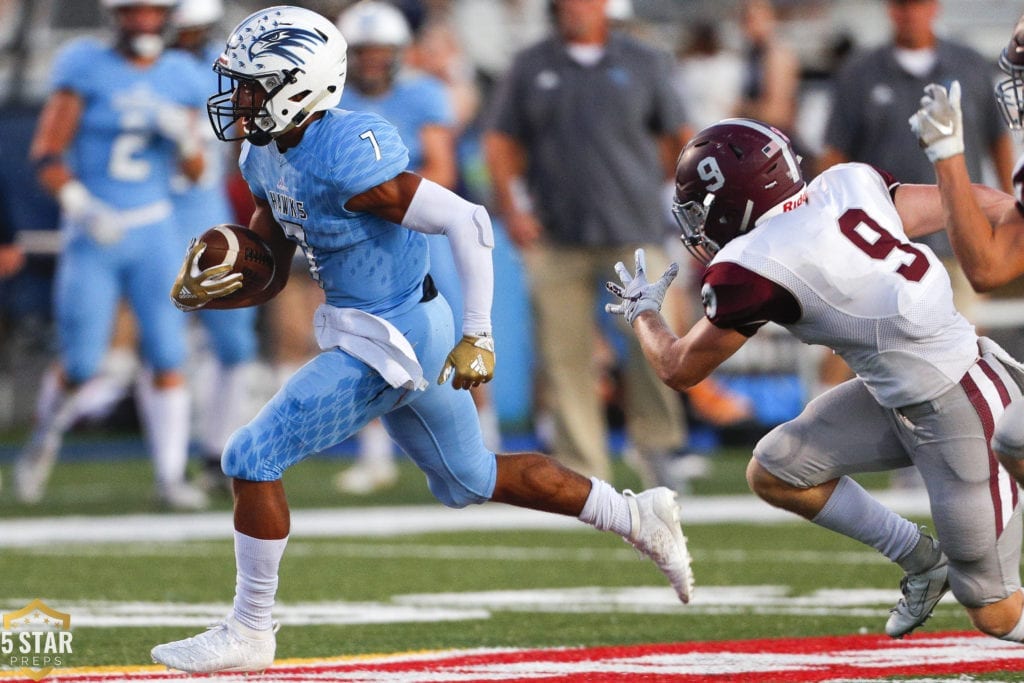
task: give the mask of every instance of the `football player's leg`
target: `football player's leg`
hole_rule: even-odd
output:
[[[78,414],[76,403],[79,388],[97,373],[108,345],[119,294],[119,287],[111,257],[90,240],[81,238],[72,240],[62,257],[55,283],[55,311],[61,367],[47,371],[37,401],[35,427],[28,443],[19,456],[14,470],[15,494],[21,502],[34,503],[41,501],[52,468],[56,461],[64,434]]]
[[[1018,490],[1015,482],[998,463],[989,446],[993,428],[1003,411],[1004,401],[1020,398],[1020,391],[1001,363],[986,355],[964,379],[961,386],[932,401],[934,409],[903,410],[904,439],[914,445],[913,458],[925,481],[931,501],[932,516],[949,562],[949,583],[958,601],[965,606],[975,626],[984,633],[1024,642],[1024,627],[1016,629],[1022,617],[1020,568],[1022,526]]]
[[[489,500],[576,517],[596,528],[615,532],[655,562],[675,588],[682,601],[688,601],[693,582],[689,555],[679,522],[679,513],[674,492],[661,487],[638,494],[621,493],[597,477],[588,479],[539,453],[495,454],[485,447],[472,399],[467,392],[453,390],[450,386],[432,384],[423,395],[383,416],[389,432],[426,475],[430,489],[441,502],[450,507],[460,507]],[[428,376],[438,371],[447,350],[443,345],[450,319],[441,296],[441,302],[417,307],[431,318],[418,329],[433,329],[435,333],[414,340]]]
[[[996,424],[992,440],[992,446],[1000,461],[1013,476],[1019,485],[1024,485],[1024,400],[1016,400],[1007,407]]]
[[[813,400],[798,417],[776,428],[758,442],[747,473],[748,481],[753,491],[772,505],[794,512],[819,525],[858,540],[874,548],[891,560],[903,563],[922,537],[918,528],[877,501],[847,475],[862,472],[887,470],[910,465],[911,461],[892,428],[886,410],[878,405],[860,381],[855,379],[840,385]]]

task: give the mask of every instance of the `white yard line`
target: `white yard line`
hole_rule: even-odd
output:
[[[358,508],[298,509],[292,511],[292,538],[341,537],[389,537],[432,532],[526,530],[569,530],[579,528],[580,523],[575,519],[502,505],[475,506],[462,510],[451,510],[438,505]],[[186,514],[139,514],[95,517],[75,516],[0,520],[0,547],[25,547],[65,544],[172,542],[231,538],[232,523],[230,511]],[[691,497],[682,499],[683,526],[698,524],[803,522],[793,515],[771,507],[751,495]],[[926,494],[918,491],[893,490],[874,492],[878,499],[901,514],[913,516],[928,516],[929,510]]]

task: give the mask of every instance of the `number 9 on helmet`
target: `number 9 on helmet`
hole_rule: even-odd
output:
[[[734,118],[721,121],[702,130],[690,140],[681,152],[677,161],[673,213],[682,230],[682,239],[689,252],[706,265],[726,243],[756,227],[758,222],[800,204],[787,201],[803,192],[806,186],[799,164],[800,159],[783,133],[767,124],[751,119]]]

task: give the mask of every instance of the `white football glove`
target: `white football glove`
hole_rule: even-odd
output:
[[[964,153],[963,129],[961,103],[961,87],[959,81],[953,81],[948,91],[943,86],[933,83],[925,87],[925,94],[921,100],[921,107],[909,120],[911,128],[931,163]]]
[[[447,357],[437,381],[438,384],[444,384],[454,374],[452,386],[457,389],[467,389],[493,380],[495,364],[494,341],[492,336],[488,334],[464,335]]]
[[[117,242],[123,237],[124,229],[117,211],[95,196],[78,180],[71,180],[63,185],[58,192],[57,199],[63,213],[70,222],[83,230],[101,245],[109,245]]]
[[[659,311],[671,283],[678,274],[679,265],[673,261],[655,283],[648,283],[646,275],[645,251],[641,248],[635,251],[635,275],[631,275],[622,262],[617,262],[614,266],[622,285],[611,282],[606,283],[607,290],[621,299],[621,303],[615,304],[610,303],[605,306],[606,312],[617,315],[623,315],[630,326],[640,313],[648,310]]]
[[[199,264],[199,260],[208,245],[197,238],[193,238],[189,246],[185,260],[173,285],[170,295],[176,307],[187,312],[201,308],[212,300],[226,296],[243,287],[243,277],[241,273],[231,273],[232,268],[231,264],[222,264],[201,270]]]

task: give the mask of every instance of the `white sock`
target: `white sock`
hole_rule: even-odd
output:
[[[621,536],[628,536],[631,531],[631,520],[629,506],[624,496],[607,483],[595,477],[591,477],[592,489],[578,518],[585,523],[589,524],[602,531],[611,531]]]
[[[387,466],[392,464],[394,460],[394,443],[379,418],[375,419],[363,426],[359,433],[359,448],[358,459],[360,463]]]
[[[486,448],[496,453],[501,451],[501,442],[500,425],[497,413],[493,405],[485,405],[477,409],[483,440]]]
[[[278,570],[288,539],[257,539],[235,531],[236,587],[233,610],[234,618],[244,626],[259,631],[267,631],[273,628],[272,610],[278,585]]]
[[[156,388],[147,372],[138,384],[138,402],[150,452],[153,459],[156,483],[158,487],[184,483],[188,454],[189,428],[189,396],[185,385],[168,388]]]
[[[914,548],[921,536],[919,528],[913,523],[898,515],[875,499],[850,477],[843,476],[823,508],[812,521],[816,524],[854,539],[874,548],[893,562],[908,555]]]
[[[212,393],[211,400],[207,401],[199,420],[200,444],[204,456],[222,453],[227,441],[234,432],[252,418],[247,388],[251,363],[241,363],[231,366],[217,365],[212,384],[216,388]]]

